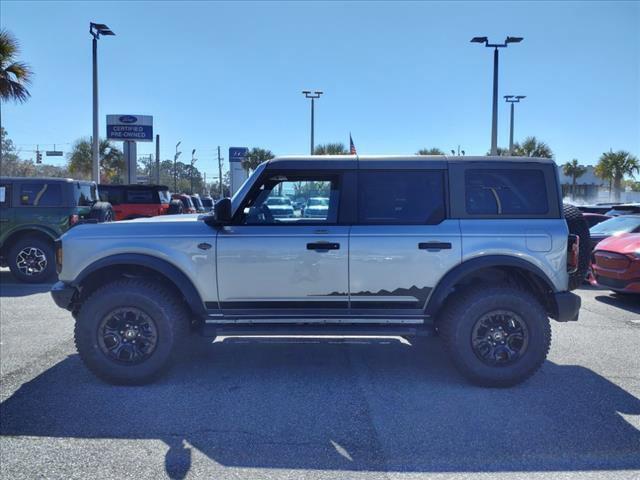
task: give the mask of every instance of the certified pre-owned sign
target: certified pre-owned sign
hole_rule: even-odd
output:
[[[127,141],[153,141],[153,117],[146,115],[107,115],[107,138],[112,140]]]

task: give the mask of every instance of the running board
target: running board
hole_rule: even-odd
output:
[[[257,324],[208,324],[201,325],[200,333],[204,336],[404,336],[433,336],[435,332],[433,326],[429,324],[413,325],[389,324],[390,325],[370,324],[351,325],[339,324],[267,324],[263,323]]]

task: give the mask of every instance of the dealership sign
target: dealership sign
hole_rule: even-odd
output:
[[[149,142],[153,141],[153,117],[148,115],[107,115],[107,138],[111,140],[124,141],[145,141]]]

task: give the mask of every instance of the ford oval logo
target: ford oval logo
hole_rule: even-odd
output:
[[[119,119],[120,122],[130,124],[128,123],[133,123],[137,122],[137,117],[129,115],[124,115],[126,116],[120,116]]]

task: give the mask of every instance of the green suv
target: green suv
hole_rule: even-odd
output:
[[[113,211],[109,203],[99,201],[96,185],[94,182],[55,178],[34,178],[0,177],[0,265],[9,267],[16,278],[24,282],[38,283],[50,280],[55,276],[54,241],[76,223],[94,223],[114,220]]]

